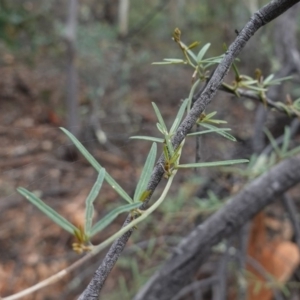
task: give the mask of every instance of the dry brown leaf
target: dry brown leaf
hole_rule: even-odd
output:
[[[248,250],[248,255],[257,261],[264,269],[269,276],[275,280],[270,284],[270,278],[266,278],[266,274],[263,274],[257,270],[254,266],[247,265],[247,270],[253,275],[255,279],[254,281],[249,278],[248,287],[248,300],[257,300],[261,299],[266,300],[272,299],[273,294],[272,283],[274,289],[276,284],[280,285],[286,283],[300,262],[300,257],[298,248],[294,243],[284,240],[282,236],[276,238],[276,240],[268,241],[266,231],[266,218],[264,213],[260,213],[254,219],[250,235]],[[256,288],[259,284],[260,288]]]

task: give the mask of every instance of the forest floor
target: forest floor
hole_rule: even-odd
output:
[[[62,111],[65,89],[63,84],[64,76],[60,74],[49,74],[42,68],[33,71],[29,66],[9,65],[1,67],[0,98],[0,279],[0,293],[2,297],[21,291],[65,268],[79,257],[71,248],[73,238],[54,224],[16,192],[16,187],[24,187],[39,194],[43,200],[73,223],[82,225],[84,214],[85,200],[96,178],[96,172],[82,156],[69,153],[71,143],[59,128],[66,125]],[[191,76],[187,70],[177,75],[168,69],[165,73],[146,67],[130,77],[131,88],[129,97],[121,100],[116,98],[112,89],[107,92],[102,103],[100,121],[102,129],[106,134],[110,143],[100,146],[94,133],[89,133],[90,129],[86,121],[82,127],[87,129],[82,142],[111,175],[129,194],[133,194],[135,184],[150,146],[148,142],[128,140],[131,135],[158,135],[155,124],[156,120],[150,101],[155,101],[169,124],[176,113],[181,100],[188,95],[190,81],[181,79]],[[205,169],[200,171],[201,180],[191,171],[182,172],[177,178],[176,188],[172,188],[171,197],[178,202],[170,201],[145,223],[141,225],[129,242],[124,254],[107,280],[103,293],[108,300],[119,299],[120,295],[116,290],[128,293],[128,300],[166,257],[179,240],[194,226],[199,214],[195,208],[195,201],[185,199],[191,198],[197,193],[202,197],[206,197],[203,191],[199,192],[199,184],[213,179],[215,187],[210,188],[221,191],[220,197],[230,195],[237,187],[232,185],[227,176],[212,170]],[[254,109],[258,104],[250,102],[251,112],[241,100],[226,96],[220,93],[209,107],[208,112],[218,110],[218,119],[226,119],[233,133],[239,139],[236,144],[216,136],[202,139],[201,154],[203,161],[222,160],[234,158],[249,158],[249,142],[253,132]],[[86,285],[105,253],[105,250],[98,257],[59,282],[22,299],[74,299]],[[104,215],[121,201],[112,189],[105,184],[95,204],[96,219]],[[99,243],[120,228],[126,215],[122,215],[92,242]],[[192,138],[187,144],[183,157],[183,163],[193,162],[195,155],[195,142]],[[80,97],[81,107],[88,107],[85,87],[81,88]],[[218,108],[222,102],[222,111]]]

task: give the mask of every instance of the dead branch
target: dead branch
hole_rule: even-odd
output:
[[[275,200],[276,196],[280,195],[300,181],[300,155],[286,160],[280,163],[245,187],[240,193],[233,198],[221,209],[210,217],[203,223],[199,225],[181,242],[175,250],[172,256],[164,265],[161,270],[155,273],[148,283],[138,294],[134,299],[137,300],[155,300],[170,299],[186,285],[201,265],[207,258],[211,252],[211,248],[225,238],[230,236],[236,232],[254,216],[266,206]]]

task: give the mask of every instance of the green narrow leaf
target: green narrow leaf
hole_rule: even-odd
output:
[[[166,161],[169,161],[169,154],[168,149],[166,144],[164,144],[163,149],[164,156]]]
[[[180,108],[175,119],[174,123],[173,123],[171,128],[170,131],[170,135],[172,135],[177,129],[181,121],[183,116],[188,103],[188,99],[185,99]]]
[[[150,195],[151,194],[151,190],[146,190],[143,192],[142,193],[140,197],[140,202],[144,202]]]
[[[193,62],[197,63],[197,58],[195,54],[194,55],[193,51],[189,50],[188,48],[186,51],[186,53],[195,61]]]
[[[187,47],[188,49],[192,49],[196,47],[201,43],[197,41],[196,41],[194,42]]]
[[[220,60],[222,59],[218,60],[206,63],[203,63],[203,69],[205,70],[210,67],[216,64],[218,64],[222,61]]]
[[[156,115],[160,125],[161,125],[162,128],[165,133],[167,133],[167,128],[160,112],[157,106],[153,101],[152,104],[152,105],[154,109]]]
[[[250,170],[254,167],[258,159],[259,158],[257,154],[252,154],[250,158],[249,165],[248,163],[247,169]]]
[[[203,63],[217,63],[222,62],[220,61],[224,58],[224,54],[222,54],[222,55],[214,57],[207,58],[202,60]]]
[[[199,79],[197,80],[196,80],[191,89],[189,95],[188,99],[189,103],[189,107],[188,111],[191,109],[192,99],[196,88],[200,82],[200,79]]]
[[[167,62],[178,63],[184,63],[186,62],[182,59],[165,59],[163,60]]]
[[[206,121],[206,122],[214,124],[227,124],[227,121],[223,120],[214,119],[210,119]]]
[[[215,112],[212,112],[208,114],[205,116],[205,120],[207,120],[211,118],[218,113],[216,112],[218,111],[213,111]]]
[[[146,140],[159,143],[163,143],[164,141],[164,139],[160,138],[153,137],[147,136],[133,136],[129,138],[132,139],[137,139]]]
[[[292,76],[285,76],[287,77],[278,78],[280,79],[276,79],[273,81],[279,80],[277,81],[282,81],[289,80],[295,78]]]
[[[256,84],[259,82],[256,80],[252,80],[254,79],[250,80],[252,79],[248,80],[244,80],[242,81],[243,85],[251,85]]]
[[[88,196],[86,199],[86,203],[85,220],[85,234],[89,237],[92,226],[92,221],[94,213],[94,207],[93,203],[95,200],[102,186],[105,175],[105,170],[106,169],[102,168],[99,173],[97,179]]]
[[[166,144],[171,157],[174,155],[174,149],[171,141],[170,136],[166,135],[168,136],[165,136],[165,142]]]
[[[278,146],[276,141],[273,137],[270,131],[266,128],[263,130],[264,132],[267,136],[270,141],[271,144],[274,150],[279,157],[281,157],[281,152]]]
[[[250,90],[252,90],[262,92],[262,91],[266,92],[268,90],[266,88],[251,86],[245,86]]]
[[[146,190],[148,182],[150,181],[151,174],[154,167],[156,157],[157,149],[157,144],[153,143],[147,158],[138,183],[136,188],[135,191],[133,199],[134,199],[134,202],[139,202],[144,191]]]
[[[296,110],[300,110],[300,98],[296,99],[293,103],[293,106]],[[280,101],[279,103],[281,103]]]
[[[90,163],[96,170],[99,173],[102,168],[102,167],[95,159],[85,148],[78,140],[74,135],[64,128],[60,127],[60,128],[71,140],[82,154]],[[131,198],[117,182],[106,172],[105,175],[105,179],[118,194],[125,200],[130,203],[134,202]]]
[[[174,152],[172,156],[169,161],[171,165],[173,164],[177,164],[177,162],[180,157],[180,153],[182,149],[182,147],[183,146],[179,145]]]
[[[217,133],[218,130],[212,129],[208,129],[210,130],[205,130],[201,131],[188,134],[186,135],[188,136],[192,136],[204,134],[211,133]],[[231,129],[229,128],[222,128],[222,129],[218,131],[231,131]]]
[[[204,45],[199,52],[197,56],[197,61],[199,64],[206,53],[209,48],[211,44],[209,43],[208,43]]]
[[[156,125],[159,131],[164,135],[168,134],[164,131],[164,130],[160,123],[156,123]]]
[[[253,80],[253,78],[247,75],[242,75],[240,76],[243,81],[248,80]]]
[[[269,164],[268,162],[267,168],[266,170],[276,164],[277,160],[275,151],[274,153],[273,151],[270,155],[269,160]]]
[[[300,151],[300,146],[299,146],[295,148],[294,148],[291,150],[285,153],[284,157],[286,158],[289,157],[293,156],[299,153]]]
[[[288,77],[284,77],[272,80],[267,83],[266,86],[269,85],[278,85],[282,83],[282,81],[284,81],[288,80],[293,79],[293,76],[286,76]]]
[[[25,189],[21,187],[17,188],[18,189],[16,190],[35,206],[46,215],[54,222],[72,235],[74,235],[75,231],[79,229],[71,223],[49,206],[46,204],[34,194]]]
[[[119,214],[130,211],[137,208],[141,205],[140,201],[139,203],[134,203],[121,206],[113,210],[109,213],[103,218],[96,223],[92,228],[90,237],[92,237],[101,231],[111,223]]]
[[[175,63],[169,62],[153,62],[152,65],[170,65]]]
[[[215,131],[216,133],[232,141],[236,141],[236,138],[230,134],[222,130],[222,128],[219,128],[210,124],[202,123],[200,123],[198,124],[208,129],[216,130]]]
[[[237,160],[233,160],[221,161],[211,162],[195,163],[187,164],[183,164],[176,166],[179,168],[191,168],[204,167],[208,167],[223,166],[236,164],[243,163],[247,163],[250,161],[246,159],[239,159]]]
[[[166,58],[168,59],[162,59],[165,61],[161,62],[154,62],[151,64],[156,65],[164,65],[179,64],[185,64],[188,63],[184,60],[182,59],[177,59],[173,58],[172,60],[172,58],[170,59]]]
[[[265,86],[267,84],[274,78],[274,74],[270,74],[263,82]]]
[[[289,107],[290,106],[285,105],[285,104],[280,102],[276,102],[277,107],[279,107],[283,109],[287,114],[289,116],[291,115],[291,111]]]

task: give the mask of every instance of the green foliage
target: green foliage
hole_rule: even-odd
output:
[[[145,136],[133,136],[129,138],[134,139],[138,139],[151,141],[160,143],[164,143],[164,141],[168,141],[168,145],[169,151],[174,152],[173,147],[171,144],[170,139],[176,131],[182,119],[189,101],[189,99],[185,99],[187,100],[184,100],[181,106],[171,127],[169,133],[168,131],[162,116],[156,104],[152,103],[155,113],[159,121],[160,122],[156,124],[159,131],[161,133],[164,135],[164,138],[160,138]]]
[[[97,234],[110,224],[119,214],[126,212],[131,211],[137,208],[141,205],[138,203],[134,203],[126,205],[121,206],[113,210],[104,217],[93,226],[92,225],[92,221],[94,212],[93,203],[98,195],[102,185],[104,179],[105,173],[105,169],[102,168],[99,173],[98,177],[86,200],[85,221],[84,229],[80,226],[76,226],[71,223],[45,203],[34,194],[30,192],[23,188],[17,188],[18,192],[22,195],[60,227],[76,237],[78,242],[73,244],[73,248],[76,252],[80,253],[86,250],[90,250],[90,247],[85,245],[90,242],[90,238]]]
[[[195,81],[189,97],[189,109],[191,108],[192,100],[192,96],[196,87],[202,81],[206,81],[209,77],[209,73],[213,73],[208,69],[220,62],[224,56],[224,54],[216,57],[204,58],[211,44],[207,43],[195,54],[192,50],[200,44],[199,42],[194,42],[187,46],[181,41],[181,32],[177,27],[173,33],[173,39],[182,51],[185,59],[171,58],[165,58],[163,62],[152,63],[157,65],[180,64],[188,65],[194,69],[194,72],[192,76],[192,80]],[[255,74],[255,79],[247,75],[241,75],[235,62],[233,62],[232,67],[235,77],[233,84],[222,83],[223,88],[239,97],[241,91],[250,91],[259,96],[260,100],[266,105],[267,103],[266,98],[266,94],[270,86],[281,84],[283,81],[290,80],[292,76],[274,79],[274,74],[271,74],[264,79],[261,70],[256,69]],[[299,109],[297,107],[298,102],[293,105],[286,105],[278,101],[277,105],[282,107],[288,114],[292,111],[298,115],[300,115]],[[227,50],[227,46],[225,45],[225,50]]]
[[[158,65],[181,64],[188,64],[194,69],[194,73],[193,77],[195,79],[196,73],[201,81],[206,80],[207,76],[206,72],[208,68],[220,62],[224,55],[221,55],[216,57],[212,57],[204,59],[204,57],[210,47],[210,43],[205,44],[196,54],[191,50],[195,48],[201,43],[199,42],[194,42],[188,46],[183,43],[181,39],[181,32],[177,27],[173,33],[173,40],[177,43],[179,47],[182,51],[185,59],[170,58],[166,58],[163,62],[158,62],[152,63]]]
[[[199,211],[202,214],[212,213],[220,209],[224,204],[224,199],[219,199],[218,196],[212,191],[210,190],[207,192],[208,198],[202,199],[204,198],[196,198],[195,201],[197,203]]]
[[[102,168],[102,167],[95,159],[86,149],[78,140],[74,135],[67,130],[63,128],[60,129],[71,139],[71,140],[82,154],[90,163],[95,169],[99,173]],[[105,179],[112,188],[125,200],[129,203],[133,203],[133,200],[115,180],[106,172],[105,175]]]
[[[232,141],[236,141],[236,139],[235,137],[231,135],[227,132],[225,132],[232,129],[228,128],[219,128],[210,124],[205,124],[207,123],[200,122],[199,125],[213,131],[214,132]]]
[[[292,79],[292,76],[274,79],[274,74],[270,74],[265,80],[260,69],[256,69],[255,74],[255,79],[247,75],[241,75],[235,63],[233,67],[235,75],[235,80],[232,85],[225,83],[222,84],[224,88],[233,93],[240,98],[239,90],[246,90],[251,91],[255,94],[258,95],[263,103],[266,104],[266,94],[270,86],[277,85],[281,84],[284,81]]]
[[[201,135],[209,133],[214,133],[214,132],[216,133],[221,131],[225,132],[223,131],[229,131],[232,129],[230,128],[220,128],[215,129],[210,129],[197,132],[194,132],[187,135],[188,136],[192,136]]]
[[[179,110],[173,123],[170,129],[170,135],[173,135],[176,131],[178,128],[180,124],[186,109],[189,101],[189,99],[187,99],[183,101],[182,105],[181,105]]]
[[[28,55],[30,59],[35,52],[42,46],[54,45],[53,41],[54,41],[56,34],[50,14],[51,8],[51,0],[45,2],[37,1],[18,1],[2,0],[0,3],[0,39],[9,49],[23,57]]]
[[[16,190],[22,195],[29,201],[45,214],[54,222],[62,228],[68,232],[73,235],[77,228],[77,227],[72,224],[54,210],[37,197],[34,193],[32,193],[23,188],[20,187]]]
[[[165,163],[163,167],[165,172],[164,177],[169,178],[175,169],[186,168],[208,167],[229,165],[241,163],[245,163],[250,162],[246,159],[211,162],[196,163],[188,164],[184,164],[180,165],[179,161],[181,153],[181,149],[182,145],[180,146],[174,151],[172,144],[171,139],[178,127],[186,109],[188,109],[188,104],[192,98],[192,93],[190,93],[190,97],[183,102],[180,108],[173,124],[169,132],[166,126],[162,116],[156,104],[152,103],[155,113],[159,122],[156,124],[158,129],[160,133],[164,135],[164,139],[160,139],[155,137],[137,136],[132,137],[132,138],[158,142],[165,143],[163,147],[163,151],[165,159]],[[207,133],[214,132],[223,136],[224,137],[233,141],[237,141],[234,137],[225,131],[231,130],[228,128],[219,128],[209,123],[216,124],[228,123],[223,120],[213,119],[217,112],[213,112],[207,115],[203,114],[199,117],[198,124],[202,126],[208,128],[208,130],[198,132],[194,133],[188,134],[188,136],[198,135]],[[192,90],[196,89],[193,85]]]
[[[284,131],[283,140],[281,147],[279,145],[272,135],[269,130],[265,129],[264,131],[270,142],[273,148],[273,151],[269,155],[263,152],[259,155],[255,154],[251,156],[250,161],[246,168],[247,169],[240,169],[228,167],[224,168],[224,171],[237,174],[246,177],[249,181],[259,176],[267,171],[277,163],[282,160],[300,153],[300,146],[291,149],[291,135],[290,128],[286,126]]]
[[[222,124],[227,123],[227,121],[214,119],[211,118],[217,114],[217,112],[215,111],[213,112],[212,112],[207,115],[204,114],[200,119],[200,122],[207,123],[218,124]]]
[[[179,169],[185,168],[222,166],[249,162],[245,159],[210,162],[202,162],[187,164],[179,164],[180,159],[185,140],[178,146],[174,149],[172,142],[172,138],[178,129],[185,113],[189,112],[192,106],[192,101],[195,90],[200,82],[207,79],[207,68],[219,62],[222,56],[209,58],[204,58],[211,44],[204,45],[195,55],[192,50],[197,47],[199,43],[195,42],[187,46],[181,41],[181,32],[177,29],[173,33],[173,38],[183,52],[185,59],[185,63],[189,64],[195,69],[193,77],[198,76],[199,77],[192,86],[188,98],[183,101],[172,125],[169,131],[167,127],[166,123],[157,105],[152,103],[153,108],[158,121],[156,125],[163,138],[140,136],[131,137],[154,142],[150,150],[135,190],[133,200],[120,186],[103,168],[79,141],[75,136],[65,129],[61,128],[63,132],[67,135],[77,148],[95,169],[98,173],[98,178],[86,200],[85,222],[83,228],[74,226],[45,204],[33,194],[23,189],[18,190],[30,201],[55,222],[70,233],[77,237],[78,243],[74,243],[73,247],[78,253],[89,249],[90,239],[92,237],[101,231],[107,226],[120,214],[124,212],[131,212],[132,222],[127,225],[96,247],[98,251],[116,238],[120,236],[150,215],[156,209],[163,203],[170,188],[175,175]],[[157,151],[156,141],[163,144],[164,164],[160,164],[164,171],[164,176],[168,181],[160,197],[151,207],[144,211],[138,209],[142,202],[146,200],[154,192],[147,189],[155,163]],[[104,179],[128,204],[117,207],[110,212],[92,227],[92,221],[94,212],[94,208],[93,204],[102,186]],[[218,128],[216,126],[227,122],[223,120],[213,119],[217,112],[212,112],[208,114],[202,113],[197,122],[207,130],[189,134],[189,136],[210,133],[214,132],[235,142],[235,138],[227,132],[231,128]],[[182,63],[182,60],[171,59],[167,59],[167,63]],[[250,87],[256,82],[248,78],[246,82]],[[270,76],[265,84],[269,84],[273,81]]]
[[[148,195],[146,188],[147,188],[147,185],[150,180],[151,174],[154,167],[156,156],[157,151],[157,147],[156,143],[153,143],[150,151],[147,158],[142,172],[135,191],[134,198],[134,202],[144,201],[145,199]]]
[[[163,143],[164,141],[164,139],[160,138],[153,137],[149,136],[131,136],[130,139],[138,139],[143,140],[150,141],[158,143]]]
[[[140,206],[140,203],[131,203],[133,204],[128,204],[120,206],[116,208],[109,213],[103,218],[100,220],[92,227],[90,236],[92,237],[101,231],[111,223],[116,217],[122,213],[132,211]]]
[[[188,164],[182,164],[175,166],[178,168],[191,168],[206,167],[210,167],[223,166],[237,164],[250,162],[249,161],[248,159],[238,159],[236,160],[217,161],[211,162],[194,163]]]
[[[300,98],[298,98],[293,101],[291,100],[289,96],[287,96],[287,98],[286,103],[278,102],[276,102],[276,104],[284,109],[288,115],[291,115],[293,113],[298,117],[300,117]]]
[[[154,142],[150,150],[136,187],[133,200],[123,189],[105,170],[75,137],[68,130],[62,129],[84,156],[98,172],[98,177],[86,200],[85,220],[84,227],[75,226],[46,204],[34,194],[22,188],[17,189],[21,194],[54,222],[68,232],[77,237],[78,243],[73,244],[74,250],[79,252],[89,250],[90,238],[103,230],[120,214],[126,212],[131,212],[132,223],[118,232],[102,243],[98,249],[102,249],[106,245],[150,215],[164,200],[178,169],[185,168],[223,166],[249,162],[245,159],[210,162],[203,162],[187,164],[179,164],[181,154],[184,143],[174,149],[172,139],[182,120],[184,114],[189,112],[192,106],[192,98],[199,83],[207,80],[211,72],[210,68],[215,66],[220,62],[224,55],[207,58],[207,54],[210,48],[210,43],[204,44],[198,51],[194,52],[200,43],[195,41],[188,45],[181,41],[181,30],[176,29],[172,37],[183,53],[183,59],[175,58],[167,58],[162,62],[153,64],[178,64],[189,65],[193,70],[192,80],[194,81],[188,98],[184,100],[169,131],[164,119],[157,105],[152,103],[156,115],[158,120],[157,127],[162,138],[143,136],[132,137]],[[300,147],[290,150],[290,130],[286,129],[282,147],[277,146],[276,142],[270,133],[265,131],[275,151],[269,156],[263,155],[257,157],[253,156],[246,170],[236,169],[250,177],[257,176],[275,164],[279,159],[283,159],[299,152]],[[268,88],[291,78],[289,77],[274,79],[273,73],[264,79],[259,70],[254,78],[246,75],[240,75],[237,66],[233,63],[233,70],[235,74],[235,81],[233,85],[223,84],[227,89],[239,96],[239,89],[248,90],[260,96],[261,100],[265,103]],[[156,143],[162,143],[165,162],[161,166],[165,172],[164,177],[168,179],[167,186],[159,199],[146,211],[141,211],[137,208],[148,198],[151,193],[147,188],[155,162],[157,151]],[[0,36],[8,43],[12,43],[16,35],[26,27],[32,27],[32,24],[37,24],[37,16],[27,18],[26,12],[24,16],[21,8],[20,12],[0,11]],[[128,203],[112,210],[100,220],[93,225],[94,204],[104,180]],[[97,38],[99,29],[103,29],[102,24],[97,26],[87,26],[79,29],[80,42],[79,47],[82,54],[91,53],[93,47],[93,59],[101,57],[103,53],[99,55],[98,42]],[[188,134],[188,136],[200,135],[210,133],[216,133],[232,141],[236,141],[235,137],[229,134],[230,128],[220,128],[216,126],[228,122],[213,118],[217,112],[212,112],[207,114],[203,113],[196,122],[206,129],[201,131]],[[207,200],[196,200],[200,211],[216,211],[223,203],[213,192],[209,191]],[[135,258],[129,261],[132,275],[139,286],[142,282],[140,266]],[[123,297],[132,298],[132,292],[128,287],[124,277],[120,277],[119,281]],[[300,114],[300,100],[296,99],[291,105],[280,104],[288,112],[292,111]],[[102,38],[114,39],[116,35],[115,27],[100,32]],[[153,243],[148,247],[149,255],[154,247]],[[180,205],[184,205],[185,198],[181,197]],[[86,35],[86,31],[93,32],[93,35]],[[3,32],[10,34],[6,37],[2,36]]]
[[[85,228],[85,233],[88,237],[90,234],[92,226],[92,221],[94,213],[94,208],[93,203],[98,195],[102,186],[105,174],[105,169],[101,169],[98,175],[97,181],[96,181],[87,198],[86,197],[86,202],[85,221],[85,225],[84,230]]]
[[[283,142],[281,148],[278,145],[276,141],[268,129],[265,129],[264,131],[270,141],[270,142],[273,147],[274,151],[276,154],[278,158],[278,160],[281,160],[295,155],[300,152],[300,146],[292,149],[289,152],[288,149],[290,145],[291,137],[291,135],[290,128],[286,126],[285,129],[283,137]]]

